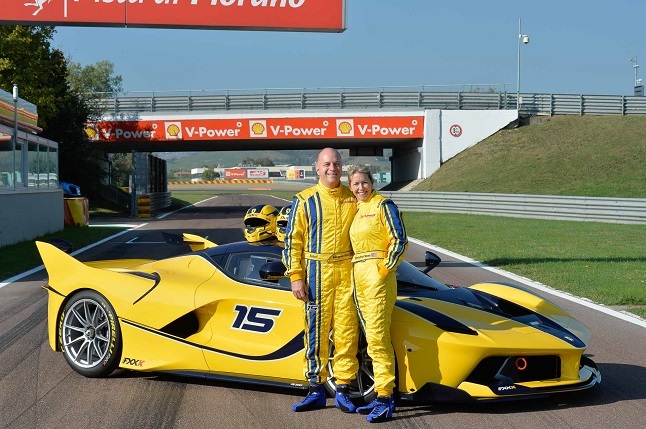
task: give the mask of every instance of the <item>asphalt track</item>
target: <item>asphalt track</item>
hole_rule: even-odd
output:
[[[343,414],[333,407],[333,400],[329,399],[327,409],[304,413],[292,413],[289,407],[303,396],[299,391],[223,382],[209,382],[119,370],[107,379],[91,379],[80,376],[67,365],[62,355],[49,349],[46,337],[47,294],[40,287],[46,283],[46,271],[40,270],[0,288],[0,428],[254,428],[352,427],[367,425],[363,416]],[[547,296],[587,325],[593,335],[588,353],[597,363],[602,373],[602,383],[592,390],[530,401],[481,404],[431,405],[401,404],[392,421],[381,427],[414,428],[430,427],[467,428],[631,428],[644,427],[646,404],[646,328],[557,296]],[[223,242],[242,239],[242,217],[246,208],[254,204],[271,203],[279,207],[284,202],[268,197],[227,195],[211,199],[198,205],[149,222],[77,255],[80,260],[123,258],[163,258],[178,254],[182,249],[164,244],[160,231],[187,232],[207,236],[210,240]],[[490,280],[509,280],[500,275],[465,262],[449,255],[442,255],[443,263],[432,272],[436,278],[447,283],[466,284]],[[423,265],[425,247],[413,242],[406,259],[419,266]]]

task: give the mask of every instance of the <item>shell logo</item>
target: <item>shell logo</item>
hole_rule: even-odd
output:
[[[84,131],[86,135],[89,139],[93,141],[98,140],[98,131],[95,125],[89,125],[85,127]]]
[[[173,137],[177,137],[179,134],[180,129],[179,128],[176,124],[171,124],[167,129],[168,134]]]
[[[339,131],[343,134],[348,134],[352,129],[352,127],[350,123],[346,121],[344,121],[340,123],[338,127]]]
[[[354,119],[336,119],[337,131],[337,136],[342,137],[350,137],[354,136]]]
[[[250,137],[254,138],[258,138],[267,137],[267,129],[266,120],[250,120],[249,123]]]
[[[164,123],[166,138],[169,139],[183,139],[182,132],[182,126],[181,122],[166,122]]]
[[[260,123],[254,123],[251,129],[254,134],[259,135],[264,133],[265,131],[265,127]]]

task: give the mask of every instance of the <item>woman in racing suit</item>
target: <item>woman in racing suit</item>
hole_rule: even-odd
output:
[[[393,202],[377,193],[373,188],[374,180],[367,166],[351,166],[348,171],[348,183],[357,200],[357,211],[350,229],[350,239],[354,253],[353,260],[352,279],[360,322],[365,333],[368,346],[368,353],[372,360],[377,399],[367,406],[358,408],[357,412],[367,415],[368,422],[379,422],[390,419],[394,410],[393,390],[395,385],[395,360],[390,333],[391,317],[397,294],[396,269],[401,262],[408,243],[401,213]]]

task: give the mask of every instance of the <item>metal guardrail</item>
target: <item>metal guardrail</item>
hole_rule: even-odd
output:
[[[443,192],[428,192],[406,191],[395,192],[379,191],[383,195],[392,199],[402,211],[420,211],[481,214],[516,217],[621,223],[646,224],[646,199],[626,198],[575,197],[565,196],[510,194]]]
[[[159,192],[157,193],[150,193],[150,211],[154,213],[159,210],[165,208],[170,207],[171,203],[171,192]]]
[[[253,94],[218,94],[196,95],[191,92],[186,94],[138,96],[127,96],[99,99],[96,104],[103,112],[122,118],[136,118],[137,114],[147,112],[197,112],[212,111],[320,109],[345,109],[350,110],[373,109],[421,109],[470,110],[509,110],[516,109],[516,94],[504,92],[444,92],[412,91],[404,87],[400,89],[395,88],[387,91],[362,91],[351,90],[335,92],[290,92],[278,93],[260,92]],[[536,115],[557,115],[566,114],[621,115],[646,114],[646,97],[614,95],[556,94],[524,93],[520,95],[520,114],[525,116]]]

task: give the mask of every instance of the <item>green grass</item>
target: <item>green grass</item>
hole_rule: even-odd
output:
[[[641,317],[646,319],[646,308],[642,307],[638,308],[633,308],[629,307],[628,310],[629,311]]]
[[[72,242],[76,250],[122,231],[126,228],[104,227],[65,227],[63,231],[38,237],[38,238],[17,244],[6,246],[1,249],[3,255],[0,261],[0,280],[9,278],[20,273],[31,269],[43,263],[38,253],[35,241],[47,241],[52,238],[57,238],[66,240]]]
[[[541,220],[477,215],[407,212],[404,217],[409,235],[485,263],[537,281],[557,289],[607,305],[632,306],[646,306],[646,254],[645,249],[646,225],[630,225],[603,223]]]
[[[126,213],[123,208],[109,201],[104,200],[90,199],[89,202],[89,214],[90,218],[103,217],[129,216],[129,212]]]
[[[419,191],[470,192],[637,198],[646,197],[646,124],[646,116],[563,116],[550,117],[545,123],[501,131],[449,160],[437,172],[415,187]]]

